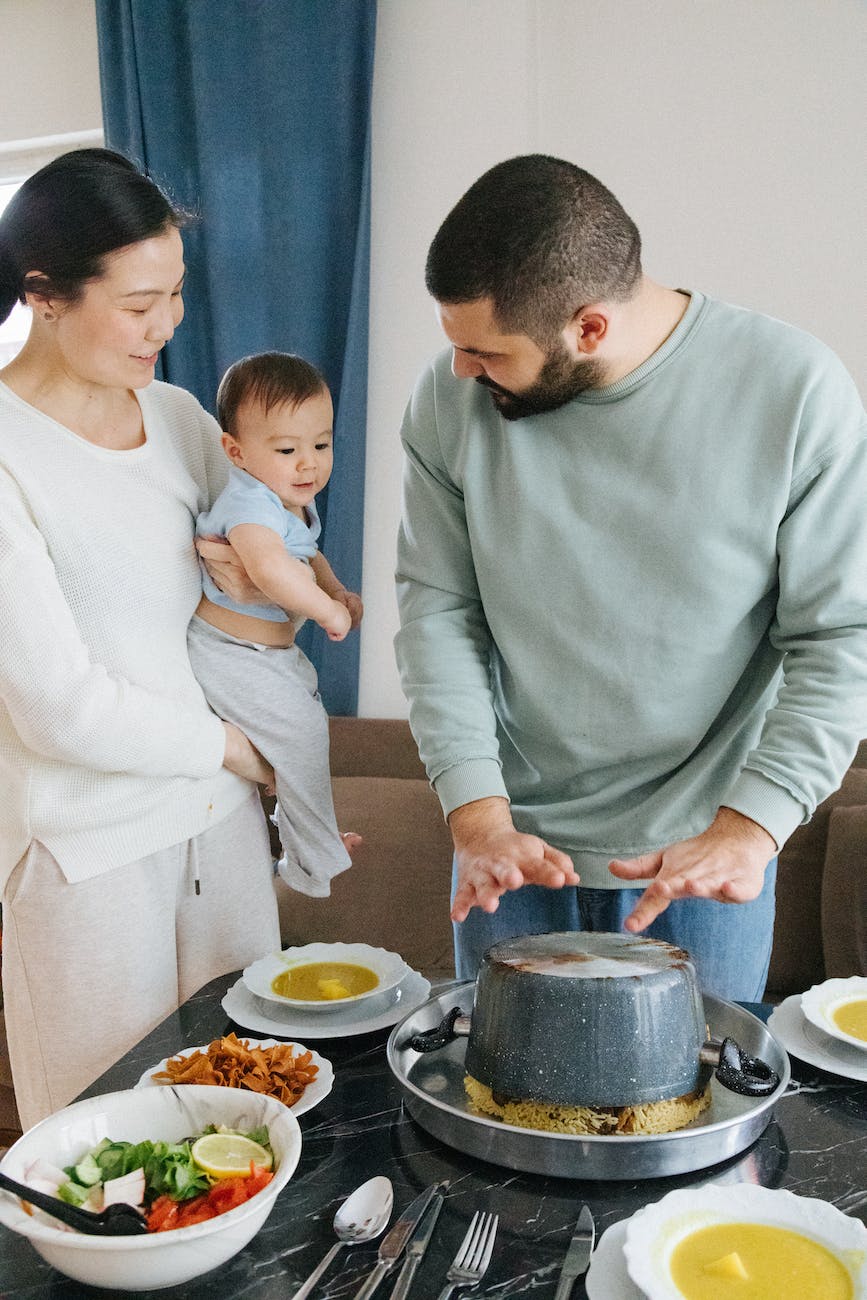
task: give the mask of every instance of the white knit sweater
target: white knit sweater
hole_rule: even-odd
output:
[[[144,446],[122,452],[91,444],[25,403],[0,382],[0,887],[34,838],[50,849],[70,882],[85,879],[192,837],[232,812],[248,794],[250,785],[223,769],[224,733],[191,673],[186,647],[186,629],[202,590],[193,542],[194,520],[223,486],[227,470],[216,423],[187,392],[156,381],[138,393],[147,437]]]

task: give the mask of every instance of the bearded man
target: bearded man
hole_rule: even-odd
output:
[[[616,198],[595,178],[568,161],[532,154],[502,162],[480,177],[445,219],[429,250],[425,278],[450,347],[421,377],[407,409],[402,435],[406,456],[397,576],[401,626],[395,645],[413,733],[451,829],[455,848],[452,914],[458,975],[471,979],[487,946],[511,935],[564,930],[644,931],[690,951],[704,991],[729,999],[761,1000],[773,938],[775,857],[787,838],[839,784],[867,725],[867,421],[852,378],[826,346],[794,327],[689,290],[667,288],[643,274],[639,232]]]

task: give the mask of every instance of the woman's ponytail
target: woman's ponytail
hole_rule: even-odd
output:
[[[2,227],[2,218],[0,218],[0,324],[5,321],[22,295],[22,277]]]

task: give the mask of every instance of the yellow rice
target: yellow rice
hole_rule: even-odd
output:
[[[704,1088],[675,1098],[629,1106],[598,1108],[535,1100],[508,1099],[501,1103],[494,1099],[491,1089],[467,1074],[464,1081],[466,1091],[474,1109],[514,1126],[575,1135],[641,1134],[646,1135],[670,1132],[685,1127],[710,1105],[710,1084]]]

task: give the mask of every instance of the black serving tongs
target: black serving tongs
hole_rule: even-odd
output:
[[[98,1212],[89,1211],[69,1204],[56,1197],[29,1187],[0,1172],[0,1187],[12,1193],[48,1214],[86,1234],[113,1236],[141,1234],[148,1231],[146,1218],[136,1207],[123,1203],[112,1204]]]

